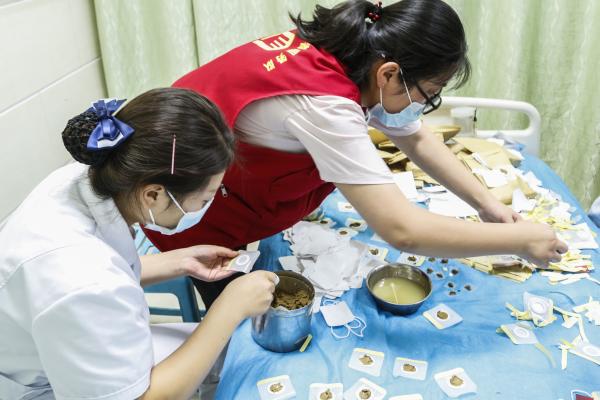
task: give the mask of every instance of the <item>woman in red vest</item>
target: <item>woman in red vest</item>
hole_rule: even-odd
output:
[[[439,107],[441,90],[452,80],[458,87],[468,79],[470,70],[466,54],[467,46],[461,21],[453,9],[441,0],[405,0],[383,7],[365,0],[343,2],[332,8],[316,7],[312,21],[291,17],[298,29],[242,45],[179,79],[173,86],[194,89],[211,99],[220,107],[238,139],[238,162],[226,172],[222,194],[217,196],[201,223],[179,234],[165,236],[149,230],[147,235],[161,251],[203,243],[237,248],[286,229],[314,210],[336,186],[373,229],[390,244],[401,250],[430,256],[459,257],[495,254],[517,254],[539,265],[559,260],[566,247],[548,226],[521,221],[517,214],[494,198],[462,165],[450,151],[421,124],[419,116]],[[474,223],[436,215],[410,203],[395,184],[391,172],[380,158],[368,135],[367,125],[378,128],[427,173],[478,210],[485,223]],[[206,305],[210,305],[226,282],[210,283],[195,281]]]

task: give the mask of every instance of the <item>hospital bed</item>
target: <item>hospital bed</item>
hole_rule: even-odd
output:
[[[297,394],[296,399],[307,399],[310,384],[342,382],[345,390],[360,378],[365,377],[388,390],[387,398],[392,396],[419,393],[427,400],[447,398],[434,381],[434,373],[460,367],[466,371],[478,386],[478,395],[466,395],[467,399],[571,399],[571,390],[600,390],[600,366],[569,354],[567,371],[560,370],[561,353],[557,346],[561,339],[572,340],[577,331],[562,327],[560,320],[547,327],[534,329],[539,340],[549,350],[558,366],[553,365],[535,346],[514,345],[507,337],[496,333],[498,326],[516,322],[504,305],[508,302],[522,308],[523,291],[551,297],[556,305],[567,309],[586,302],[591,294],[596,298],[600,292],[595,284],[588,281],[566,286],[550,287],[546,278],[535,274],[523,284],[484,274],[451,259],[447,265],[437,260],[427,266],[444,273],[444,269],[457,268],[461,273],[451,278],[446,274],[443,279],[433,279],[433,293],[418,313],[403,318],[379,311],[364,285],[361,289],[351,289],[342,296],[355,314],[368,322],[363,339],[350,335],[347,339],[337,340],[331,334],[320,313],[313,315],[312,326],[313,340],[306,351],[284,354],[272,353],[261,348],[251,338],[249,320],[242,324],[232,337],[216,395],[216,399],[259,399],[256,382],[271,377],[289,374]],[[452,125],[451,109],[457,107],[502,110],[524,113],[529,120],[527,128],[520,130],[476,130],[477,137],[502,136],[522,143],[525,158],[519,168],[527,171],[533,171],[545,187],[551,189],[576,208],[573,216],[586,222],[596,233],[600,232],[590,221],[579,203],[559,177],[537,156],[539,151],[541,118],[534,106],[525,102],[480,98],[445,97],[441,108],[426,117],[426,122],[433,125]],[[365,348],[383,352],[386,356],[380,377],[367,376],[347,367],[353,348]],[[288,243],[279,233],[260,242],[261,257],[257,264],[265,269],[280,270],[278,258],[292,254]],[[447,304],[463,316],[464,321],[449,330],[438,331],[420,313],[440,303]],[[429,362],[429,369],[425,381],[392,377],[392,367],[397,356]],[[339,211],[337,204],[346,201],[339,191],[334,191],[322,205],[325,215],[337,223],[336,227],[343,226],[348,216],[359,218]],[[371,245],[382,246],[381,242],[373,241],[373,232],[370,228],[353,238]],[[587,323],[585,327],[591,343],[600,344],[600,328]],[[447,284],[450,278],[456,287],[468,286],[475,289],[450,296]],[[389,250],[386,261],[394,261],[401,255],[398,250],[386,246]],[[588,251],[595,265],[600,266],[600,251]],[[599,274],[596,270],[592,275],[597,278]]]
[[[437,110],[425,116],[424,121],[429,124],[434,125],[446,125],[455,123],[451,116],[451,109],[461,107],[473,107],[478,111],[482,109],[485,110],[506,111],[523,113],[528,119],[528,125],[525,129],[519,130],[476,130],[476,136],[484,138],[492,137],[500,133],[524,145],[524,149],[527,153],[538,156],[540,147],[541,117],[537,109],[532,104],[521,101],[499,99],[485,98],[463,97],[443,97],[441,107]]]

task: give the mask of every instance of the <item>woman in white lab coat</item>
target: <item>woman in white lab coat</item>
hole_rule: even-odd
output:
[[[63,134],[64,145],[77,161],[55,171],[39,184],[7,220],[0,231],[0,399],[85,399],[120,400],[165,398],[188,399],[206,375],[236,327],[244,318],[263,313],[271,303],[276,275],[265,271],[251,273],[229,284],[204,318],[182,345],[169,355],[155,347],[142,285],[186,274],[205,280],[215,280],[230,275],[223,268],[224,262],[238,253],[225,248],[201,245],[139,259],[134,244],[131,225],[138,223],[166,234],[183,231],[200,220],[220,186],[223,173],[232,161],[234,152],[233,137],[217,108],[204,97],[188,90],[171,88],[152,90],[135,98],[114,115],[121,102],[96,102],[92,108],[70,120]]]

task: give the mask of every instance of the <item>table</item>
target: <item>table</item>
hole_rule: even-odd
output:
[[[567,370],[560,370],[560,351],[556,345],[562,339],[572,341],[578,332],[576,327],[568,329],[561,326],[562,317],[549,326],[534,329],[538,339],[552,354],[557,365],[554,369],[547,358],[533,346],[515,345],[505,336],[495,333],[500,324],[515,323],[504,303],[509,302],[523,310],[523,291],[552,298],[557,306],[570,310],[573,305],[587,302],[589,296],[600,297],[600,287],[586,279],[574,284],[551,286],[546,278],[536,273],[523,284],[484,274],[453,260],[443,265],[439,260],[423,264],[422,268],[430,267],[439,272],[443,267],[460,269],[458,276],[441,279],[433,278],[433,294],[417,313],[406,317],[395,316],[378,310],[366,287],[346,292],[342,297],[356,315],[366,320],[368,325],[363,338],[353,336],[339,341],[332,336],[320,312],[312,316],[312,342],[305,352],[281,354],[265,351],[251,339],[249,319],[240,325],[232,337],[215,399],[259,399],[256,383],[265,378],[289,374],[297,394],[296,399],[308,399],[309,384],[342,382],[346,391],[358,378],[365,377],[388,390],[386,398],[397,395],[419,393],[427,400],[447,398],[432,378],[435,373],[462,366],[478,387],[478,394],[465,395],[465,399],[571,399],[570,390],[579,389],[589,392],[600,389],[600,366],[569,353]],[[546,187],[560,194],[565,201],[577,207],[577,212],[596,233],[600,232],[587,217],[576,199],[558,176],[541,160],[528,155],[518,168],[533,171]],[[380,377],[372,377],[348,368],[350,356],[355,346],[385,352],[385,359]],[[261,242],[261,258],[258,263],[263,269],[280,270],[278,258],[290,254],[289,244],[278,234]],[[464,318],[464,322],[445,330],[438,330],[422,316],[422,312],[433,307],[439,303],[449,305]],[[396,356],[429,361],[426,381],[419,381],[391,376]],[[323,204],[326,214],[341,226],[350,214],[338,212],[337,201],[345,201],[337,190]],[[585,321],[586,334],[592,343],[600,346],[600,326],[595,326]],[[474,289],[470,292],[463,290],[455,296],[449,297],[446,285],[450,280],[460,288],[469,283]],[[373,232],[370,228],[353,238],[382,247],[381,242],[370,242]],[[600,251],[589,251],[597,269],[591,275],[600,279]],[[386,260],[395,261],[401,253],[391,248]]]

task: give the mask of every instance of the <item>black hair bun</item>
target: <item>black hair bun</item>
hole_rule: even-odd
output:
[[[92,151],[86,148],[90,135],[96,127],[99,121],[99,118],[94,111],[86,111],[69,120],[65,128],[62,133],[62,137],[64,145],[67,150],[75,160],[84,164],[95,166],[99,165],[104,162],[110,153],[110,149]]]

